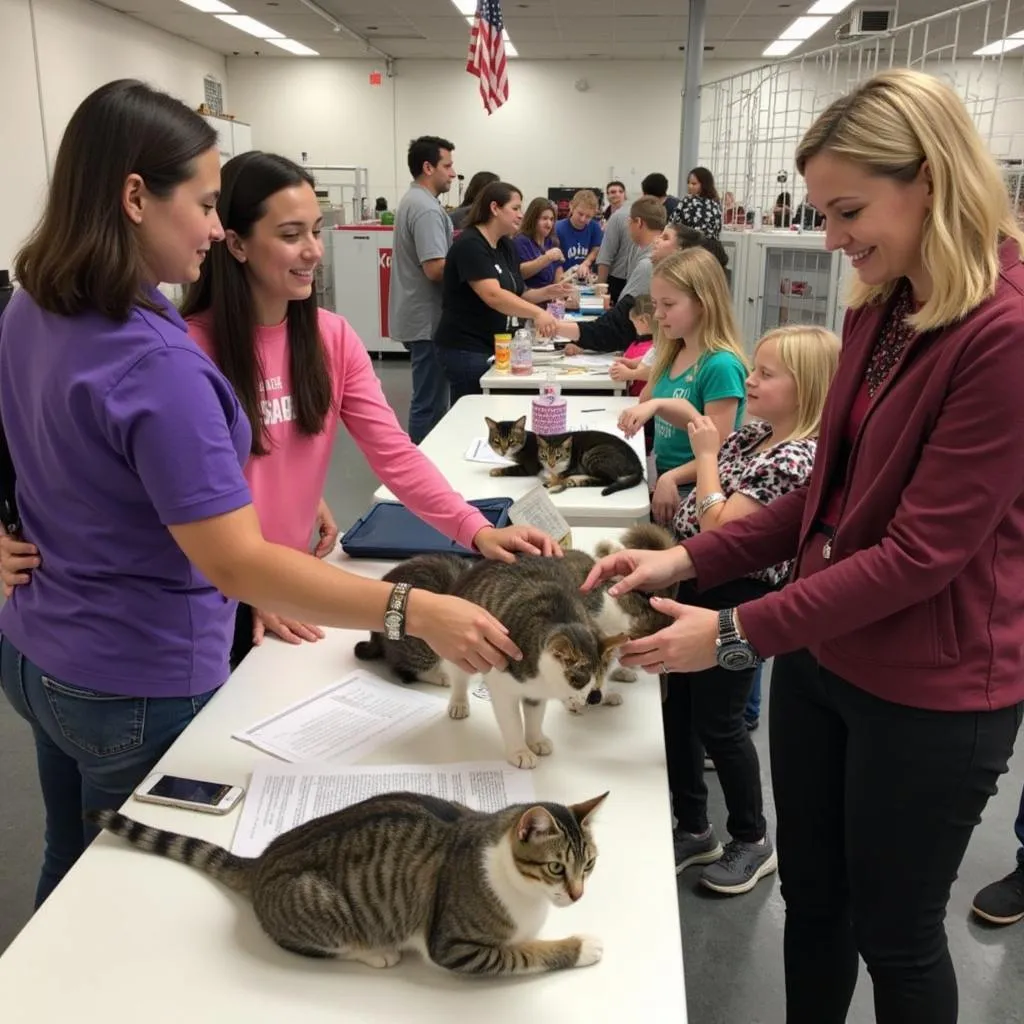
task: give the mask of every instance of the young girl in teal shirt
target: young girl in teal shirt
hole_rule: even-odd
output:
[[[726,278],[720,263],[703,248],[692,248],[673,255],[661,262],[654,271],[651,287],[657,325],[654,366],[638,405],[623,414],[619,426],[629,437],[654,417],[654,452],[658,478],[651,504],[655,522],[670,523],[680,502],[680,491],[688,492],[696,481],[696,470],[687,427],[696,416],[709,416],[723,437],[742,425],[745,411],[748,364],[740,343]]]

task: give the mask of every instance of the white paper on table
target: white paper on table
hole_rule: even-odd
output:
[[[491,448],[486,438],[478,438],[473,440],[466,452],[464,458],[469,461],[501,466],[514,464],[514,461],[498,454]]]
[[[395,685],[363,671],[356,671],[345,679],[232,736],[286,761],[295,762],[313,761],[346,764],[360,760],[378,748],[443,716],[448,699]]]
[[[314,818],[329,814],[381,793],[405,791],[457,801],[477,810],[493,813],[511,804],[534,802],[535,792],[531,775],[501,762],[467,762],[441,765],[355,766],[340,768],[316,764],[262,765],[254,769],[231,849],[232,854],[249,857],[258,856],[275,837]]]
[[[574,366],[598,369],[606,371],[611,367],[618,357],[610,355],[596,354],[583,354],[572,356],[565,356],[562,361],[563,365],[568,366]]]

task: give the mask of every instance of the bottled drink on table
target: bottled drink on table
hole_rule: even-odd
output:
[[[528,327],[520,327],[513,336],[511,352],[511,371],[513,375],[530,375],[533,371],[533,333]]]

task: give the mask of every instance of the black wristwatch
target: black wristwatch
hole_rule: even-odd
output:
[[[742,671],[751,669],[759,663],[760,659],[752,645],[741,637],[736,626],[734,615],[735,609],[724,609],[719,611],[718,637],[716,641],[717,664],[728,671]]]
[[[401,640],[405,638],[405,611],[411,584],[401,582],[395,584],[391,592],[384,617],[385,637],[390,640]]]

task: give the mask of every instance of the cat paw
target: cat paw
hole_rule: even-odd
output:
[[[553,485],[549,485],[548,488],[550,494],[556,494],[564,492],[568,487],[564,484],[557,484]]]
[[[515,767],[523,769],[531,769],[535,768],[539,760],[538,756],[529,749],[523,748],[511,752],[507,756],[507,761]]]
[[[395,949],[382,949],[384,950],[362,951],[353,954],[353,958],[371,967],[381,969],[393,967],[399,963],[402,955],[400,951]]]
[[[608,692],[606,691],[602,693],[602,705],[611,706],[618,706],[623,703],[623,699],[622,695],[616,692]]]
[[[468,718],[470,714],[470,707],[468,701],[451,699],[449,703],[448,708],[448,714],[451,719],[458,720]]]
[[[499,468],[494,468],[489,471],[489,475],[492,477],[500,477],[505,475],[502,467],[497,467]]]
[[[635,683],[638,677],[634,670],[619,665],[610,673],[609,678],[614,681],[630,683]]]
[[[563,701],[563,704],[569,712],[579,715],[583,713],[587,705],[586,701],[576,697],[570,697]]]
[[[529,749],[534,753],[541,756],[549,756],[553,751],[553,742],[546,736],[542,736],[534,742],[528,742]]]
[[[580,949],[575,967],[581,967],[590,966],[600,961],[603,955],[603,944],[600,939],[592,936],[581,935],[576,937],[580,943]]]

